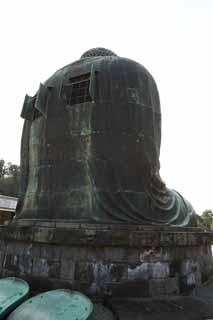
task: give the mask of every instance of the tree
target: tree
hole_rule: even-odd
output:
[[[10,163],[8,163],[7,166],[7,174],[8,176],[12,176],[14,179],[18,179],[20,171],[20,167],[18,165]]]
[[[20,168],[18,165],[10,163],[5,164],[5,161],[2,159],[0,159],[0,194],[11,196],[18,196],[19,185],[20,173]]]
[[[5,161],[2,159],[0,159],[0,178],[4,177],[5,173]]]
[[[213,210],[209,209],[205,210],[201,215],[201,218],[205,227],[208,229],[213,229]]]

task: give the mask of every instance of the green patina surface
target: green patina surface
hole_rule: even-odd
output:
[[[89,298],[79,292],[59,289],[46,292],[38,295],[28,300],[16,309],[6,320],[69,320],[87,320],[93,309],[93,305]]]
[[[190,204],[177,192],[166,187],[159,174],[160,165],[159,161],[161,137],[161,114],[158,90],[152,75],[140,64],[132,60],[120,57],[108,50],[97,48],[86,53],[77,61],[66,66],[58,71],[41,86],[34,97],[26,96],[23,108],[22,115],[25,120],[22,139],[21,162],[21,193],[18,206],[17,219],[51,220],[64,219],[71,221],[89,223],[121,223],[181,226],[191,225],[194,210]]]
[[[25,300],[29,292],[29,285],[24,281],[20,279],[11,277],[11,278],[0,279],[0,319],[4,319],[6,314],[8,313],[16,307],[22,302]]]

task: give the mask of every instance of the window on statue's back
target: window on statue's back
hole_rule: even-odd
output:
[[[62,93],[63,98],[67,100],[68,105],[72,105],[79,104],[92,101],[92,97],[90,95],[90,73],[89,73],[71,78],[70,79],[68,83],[63,87],[63,95]]]

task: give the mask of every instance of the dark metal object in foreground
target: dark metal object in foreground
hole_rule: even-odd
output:
[[[80,320],[87,320],[93,309],[93,305],[89,298],[79,292],[74,292],[67,290],[58,289],[46,292],[38,295],[28,300],[16,309],[6,320],[44,320]]]
[[[5,316],[14,309],[22,303],[27,297],[29,293],[29,286],[26,281],[13,277],[8,278],[0,279],[0,319],[5,319]]]
[[[168,189],[160,178],[159,171],[160,167],[159,159],[161,136],[161,116],[159,96],[155,81],[149,72],[141,65],[131,60],[119,57],[109,50],[98,48],[86,52],[81,59],[59,70],[42,85],[34,97],[26,96],[21,116],[26,119],[23,130],[21,160],[21,194],[17,214],[17,219],[48,220],[67,220],[75,222],[153,224],[177,226],[183,226],[190,225],[194,212],[192,207],[178,192]]]

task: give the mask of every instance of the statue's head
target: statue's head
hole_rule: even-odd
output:
[[[106,159],[112,161],[112,166],[116,169],[116,173],[119,177],[122,188],[139,191],[143,190],[144,185],[143,181],[144,175],[147,170],[159,170],[159,159],[161,132],[161,118],[159,97],[156,85],[154,80],[148,71],[141,65],[131,60],[119,57],[109,50],[98,48],[87,51],[77,63],[86,68],[91,69],[92,76],[91,81],[93,108],[90,124],[96,135],[94,142],[95,151],[99,158]]]
[[[116,192],[120,190],[134,192],[144,192],[150,172],[159,172],[159,160],[161,129],[161,117],[158,91],[154,80],[148,71],[141,65],[131,60],[119,57],[109,50],[98,48],[88,51],[77,61],[59,70],[42,85],[34,97],[26,96],[22,116],[27,119],[22,140],[22,165],[24,178],[23,199],[21,213],[23,217],[49,218],[53,216],[57,218],[82,217],[86,216],[85,210],[93,210],[93,194],[98,190]]]

